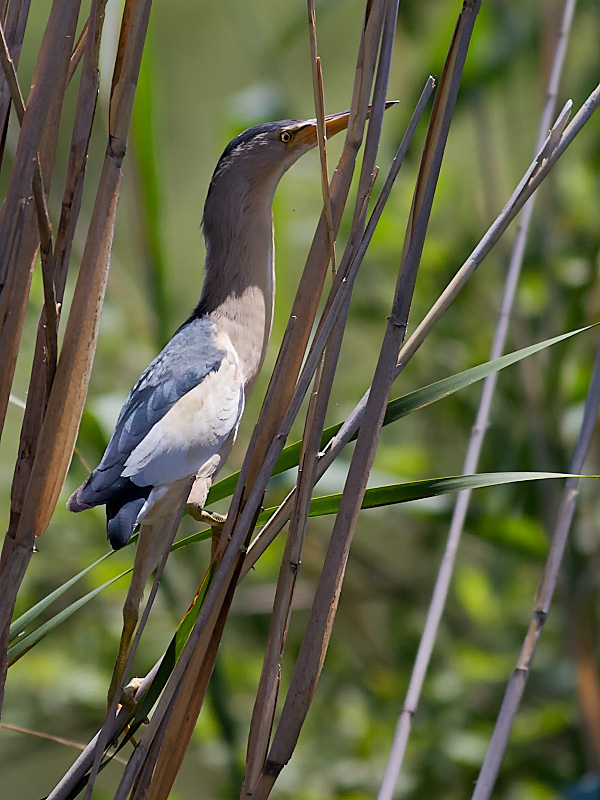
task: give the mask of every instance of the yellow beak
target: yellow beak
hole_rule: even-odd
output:
[[[330,138],[341,131],[346,129],[348,125],[350,115],[350,111],[344,111],[325,116],[325,128],[326,138]],[[317,129],[316,120],[310,120],[302,125],[296,133],[294,140],[294,144],[305,144],[316,145],[317,141]],[[387,101],[385,105],[386,109],[397,103],[397,101]],[[370,116],[371,106],[369,106],[367,118]]]

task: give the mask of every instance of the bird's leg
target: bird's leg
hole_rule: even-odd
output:
[[[143,523],[140,530],[131,580],[128,592],[123,608],[123,626],[119,648],[108,693],[108,708],[109,710],[124,676],[125,669],[131,649],[131,643],[138,621],[140,605],[146,583],[152,572],[156,567],[160,559],[162,547],[164,543],[160,534],[162,529],[161,525],[152,525]]]
[[[110,710],[113,700],[123,677],[130,651],[130,645],[137,624],[139,612],[139,606],[141,599],[141,593],[136,602],[131,598],[129,593],[123,608],[123,626],[119,648],[115,662],[107,699],[107,708]]]

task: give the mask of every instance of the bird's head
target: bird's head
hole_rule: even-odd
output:
[[[301,156],[317,145],[317,127],[316,120],[311,120],[284,120],[261,124],[248,129],[237,136],[227,145],[215,169],[211,182],[211,188],[223,181],[229,182],[234,180],[237,186],[251,186],[256,190],[259,184],[263,183],[274,191],[275,187],[282,176]],[[348,126],[349,111],[329,115],[325,117],[325,132],[328,139]]]

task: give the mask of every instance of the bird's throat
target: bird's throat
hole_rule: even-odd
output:
[[[229,336],[238,355],[244,376],[244,382],[247,395],[253,385],[264,360],[270,336],[273,315],[275,282],[272,217],[270,207],[267,219],[254,219],[250,229],[255,235],[242,240],[230,239],[227,249],[212,247],[209,238],[207,244],[206,276],[199,308],[201,312],[210,315]],[[224,253],[217,264],[212,261],[213,252]]]

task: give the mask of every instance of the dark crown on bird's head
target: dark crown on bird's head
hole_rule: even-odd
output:
[[[278,121],[263,123],[249,128],[236,136],[225,148],[216,166],[211,180],[211,184],[226,167],[228,166],[238,153],[248,150],[253,143],[258,143],[267,145],[273,142],[273,139],[267,135],[281,131],[282,132],[289,128],[293,128],[302,124],[301,120],[282,120]],[[286,140],[282,140],[282,144],[286,144]]]

